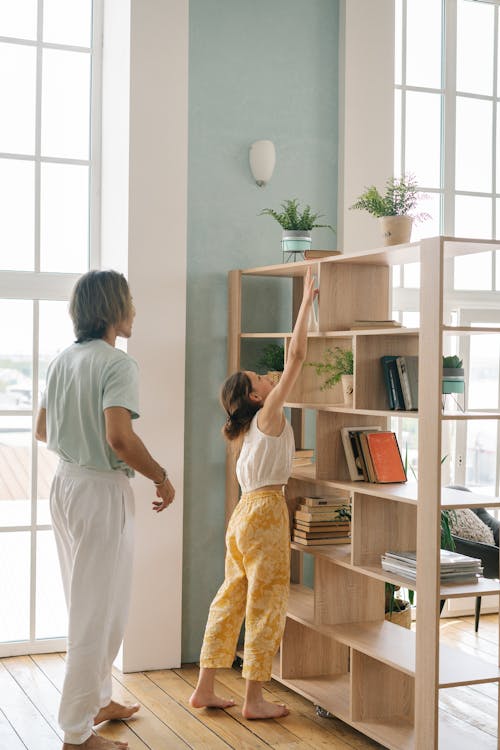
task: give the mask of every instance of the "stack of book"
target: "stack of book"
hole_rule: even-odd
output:
[[[482,562],[479,558],[474,558],[448,550],[440,549],[440,583],[477,583],[478,577],[483,571]],[[388,551],[381,558],[382,569],[397,574],[415,581],[417,570],[416,551],[406,551],[392,552]]]
[[[358,319],[352,323],[351,330],[375,329],[394,328],[399,328],[404,326],[398,321],[393,319],[379,320],[364,320]]]
[[[296,510],[294,516],[293,541],[308,546],[350,543],[351,515],[349,497],[303,497]]]
[[[392,355],[381,356],[381,362],[386,390],[389,403],[390,410],[404,410],[409,411],[418,409],[418,357],[411,355],[400,356]]]
[[[407,479],[396,436],[394,432],[382,430],[380,426],[355,427],[341,427],[341,435],[350,477],[352,481],[366,481],[374,483],[390,483],[405,482]]]
[[[292,462],[292,470],[299,467],[310,465],[313,463],[314,449],[296,449],[294,455]]]

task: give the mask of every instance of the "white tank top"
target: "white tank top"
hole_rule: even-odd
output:
[[[289,422],[285,420],[284,428],[279,436],[272,436],[264,434],[258,427],[257,420],[259,411],[252,420],[249,430],[245,435],[241,451],[236,466],[236,472],[242,493],[248,493],[264,486],[286,484],[291,474],[293,457],[295,448],[293,431]]]

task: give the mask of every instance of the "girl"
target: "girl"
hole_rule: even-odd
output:
[[[245,616],[245,635],[243,676],[247,681],[242,715],[249,720],[281,717],[288,714],[288,707],[264,701],[262,683],[271,679],[272,660],[278,648],[283,634],[289,590],[290,544],[289,519],[283,489],[291,473],[294,444],[292,428],[284,417],[283,406],[299,374],[306,355],[308,319],[313,301],[317,293],[309,267],[304,278],[303,298],[290,344],[284,372],[278,384],[274,385],[268,378],[251,371],[239,371],[229,377],[222,386],[221,401],[228,415],[222,432],[228,441],[240,440],[241,448],[236,468],[242,496],[229,522],[226,537],[225,579],[210,608],[200,659],[200,673],[197,686],[190,699],[191,706],[224,708],[234,705],[234,701],[218,697],[214,691],[215,668],[230,668],[234,659],[237,641],[242,622]]]

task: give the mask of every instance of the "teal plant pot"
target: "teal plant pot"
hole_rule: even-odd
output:
[[[443,368],[442,385],[442,394],[449,394],[454,393],[463,394],[465,391],[465,387],[464,372],[463,368]]]
[[[282,236],[281,244],[282,244],[282,252],[297,252],[302,253],[311,248],[311,236],[308,232],[298,231],[284,230]]]

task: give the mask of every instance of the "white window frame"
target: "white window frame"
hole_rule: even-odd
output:
[[[66,649],[66,638],[36,639],[36,545],[38,532],[52,529],[50,525],[37,524],[37,446],[34,434],[38,406],[39,300],[68,301],[74,284],[81,274],[67,273],[41,272],[40,267],[40,176],[42,163],[57,163],[89,166],[89,245],[88,268],[100,268],[101,212],[100,208],[101,184],[102,47],[103,33],[103,0],[93,0],[92,17],[92,48],[42,42],[43,0],[38,0],[38,18],[37,39],[33,41],[0,36],[0,42],[32,46],[37,49],[36,94],[36,131],[34,156],[11,153],[0,153],[0,158],[19,159],[33,161],[35,165],[35,267],[33,271],[0,271],[0,298],[33,301],[33,364],[32,383],[33,401],[31,410],[0,410],[0,417],[32,416],[31,465],[31,524],[24,526],[10,526],[0,527],[0,541],[2,532],[31,532],[30,596],[30,629],[29,640],[0,643],[0,657],[34,653],[47,653]],[[85,52],[91,54],[91,94],[90,113],[91,117],[90,150],[89,160],[41,157],[41,127],[42,49],[52,49]]]

